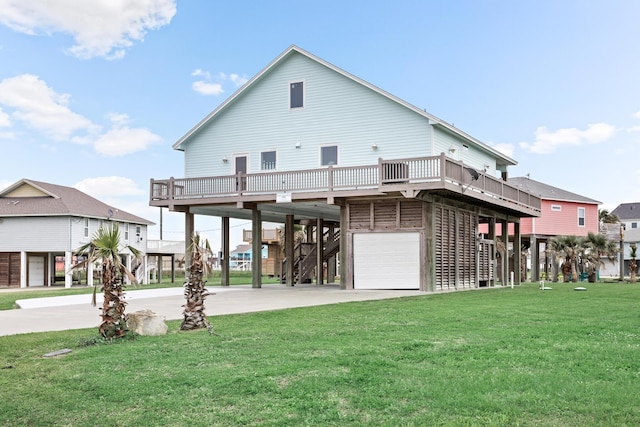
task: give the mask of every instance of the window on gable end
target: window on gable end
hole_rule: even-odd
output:
[[[89,218],[84,218],[84,237],[89,237],[89,226],[90,222]]]
[[[276,168],[276,152],[274,151],[267,151],[261,153],[261,170],[275,170]]]
[[[290,84],[290,109],[300,108],[304,108],[304,87],[303,82],[295,82]]]

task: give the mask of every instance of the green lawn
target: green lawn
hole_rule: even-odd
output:
[[[556,283],[547,291],[539,291],[537,283],[507,288],[430,295],[249,314],[210,317],[217,335],[209,335],[206,331],[178,332],[179,322],[169,322],[169,334],[161,337],[143,337],[110,345],[80,346],[81,342],[95,336],[96,329],[0,337],[0,425],[23,426],[327,426],[434,426],[640,426],[640,284],[585,284],[587,292],[573,291],[574,284]],[[74,352],[55,358],[42,358],[43,353],[70,347]]]

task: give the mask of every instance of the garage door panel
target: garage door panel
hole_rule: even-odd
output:
[[[420,290],[420,233],[414,232],[404,232],[402,233],[353,233],[353,239],[354,289],[405,289]]]

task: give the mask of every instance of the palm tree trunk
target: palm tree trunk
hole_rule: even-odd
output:
[[[119,338],[125,335],[128,331],[125,318],[125,309],[126,305],[123,294],[123,286],[118,277],[116,265],[108,263],[103,266],[102,283],[103,281],[103,291],[102,322],[99,328],[100,335],[108,339]]]

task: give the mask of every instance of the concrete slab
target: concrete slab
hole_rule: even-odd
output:
[[[220,287],[207,287],[212,294],[207,298],[205,311],[208,316],[286,309],[296,307],[304,307],[347,302],[385,299],[421,295],[426,294],[418,291],[400,290],[340,290],[338,285],[299,285],[292,287],[281,285],[263,285],[262,289],[246,286]],[[94,307],[90,304],[91,295],[82,295],[80,300],[66,305],[51,305],[21,309],[0,311],[0,336],[37,332],[56,331],[97,327],[100,321],[100,306]],[[149,309],[169,320],[182,319],[182,307],[184,300],[181,288],[165,288],[173,291],[153,290],[148,291],[163,291],[143,294],[133,294],[146,291],[127,291],[127,312]],[[164,291],[172,295],[163,295]]]

